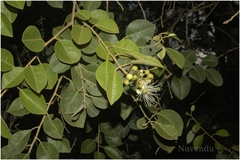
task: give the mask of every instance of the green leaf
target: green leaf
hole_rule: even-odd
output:
[[[117,147],[113,146],[105,146],[103,147],[105,152],[110,158],[115,159],[122,159],[122,153],[121,152]]]
[[[223,84],[223,80],[221,75],[217,70],[213,69],[206,69],[206,72],[208,81],[210,81],[213,85],[217,86],[221,86]]]
[[[104,19],[109,18],[108,13],[107,15],[106,11],[99,9],[95,10],[92,10],[91,13],[91,17],[89,21],[91,24],[95,24],[100,21]]]
[[[187,134],[186,138],[186,142],[187,144],[191,143],[193,139],[195,136],[195,135],[191,129]]]
[[[78,25],[74,25],[74,26],[71,31],[71,35],[74,41],[79,45],[85,44],[89,42],[90,41],[92,37],[92,33],[90,29],[83,26]]]
[[[189,73],[190,77],[197,81],[197,82],[201,83],[205,80],[206,76],[206,72],[205,71],[202,67],[198,66],[194,66],[190,72]]]
[[[43,129],[46,134],[51,137],[57,139],[62,139],[64,129],[62,121],[60,119],[56,118],[53,120],[52,121],[53,115],[48,115],[46,116],[45,117],[45,118],[43,122]]]
[[[13,37],[12,24],[11,23],[5,14],[1,13],[1,35],[8,36],[9,37]]]
[[[126,30],[126,35],[125,39],[126,38],[133,40],[135,42],[141,37],[146,36],[153,37],[156,27],[155,25],[148,21],[143,19],[138,19],[140,20],[135,20],[130,23],[127,27]]]
[[[20,96],[21,102],[26,109],[30,112],[37,115],[42,115],[47,113],[46,106],[46,102],[43,95],[42,94],[38,94],[29,89],[20,89]]]
[[[51,1],[47,0],[47,2],[51,7],[58,8],[62,9],[63,7],[63,1],[60,0],[56,1]]]
[[[19,97],[15,99],[11,104],[7,111],[9,113],[13,114],[15,116],[23,116],[29,114],[30,112],[25,108],[24,107],[21,102],[20,98]]]
[[[113,136],[105,135],[104,133],[104,138],[107,143],[108,144],[112,146],[118,146],[122,145],[122,141],[120,136],[116,135],[117,136]]]
[[[68,70],[69,70],[71,66],[67,64],[60,61],[59,60],[55,53],[51,56],[51,58],[49,62],[49,66],[53,72],[58,73],[63,73]]]
[[[214,142],[216,143],[214,144],[215,148],[219,151],[222,151],[224,147],[222,144]]]
[[[146,125],[147,123],[146,119],[143,117],[139,119],[136,121],[137,128],[138,127],[140,129],[145,129],[149,126]]]
[[[10,52],[7,50],[3,48],[1,48],[1,71],[4,72],[9,71],[14,68],[14,60],[12,55],[11,52]]]
[[[86,98],[87,105],[86,103],[87,107],[87,114],[91,117],[96,117],[100,112],[94,105],[91,98],[86,97],[85,100]]]
[[[93,104],[97,107],[101,109],[105,109],[108,108],[109,104],[106,98],[104,97],[91,97],[92,99]]]
[[[18,9],[15,9],[17,8],[11,6],[7,4],[3,1],[0,2],[1,4],[1,13],[2,13],[9,19],[10,23],[13,23],[15,20],[18,14]]]
[[[104,32],[100,32],[99,35],[103,41],[107,41],[111,43],[112,44],[116,44],[114,43],[118,42],[118,39],[116,35],[114,34],[112,34]]]
[[[178,77],[174,76],[171,81],[171,88],[175,96],[179,98],[181,100],[185,98],[188,94],[190,90],[191,84],[190,80],[187,77],[183,76],[180,78],[176,78]]]
[[[95,57],[95,54],[92,53],[95,53],[96,51],[96,49],[98,45],[98,41],[96,40],[97,39],[92,37],[90,43],[87,44],[87,46],[86,44],[84,48],[81,48],[81,51],[85,53],[85,54],[94,54],[92,56],[94,55]],[[91,56],[90,60],[90,64],[91,63],[93,62],[92,58],[93,59]],[[87,56],[90,57],[90,55]],[[86,62],[88,62],[87,60]]]
[[[103,58],[101,59],[106,60],[113,61],[112,57],[111,57],[103,45],[100,43],[96,49],[96,54],[97,52],[98,57]],[[107,47],[110,52],[110,54],[114,55],[114,50],[111,43],[107,41],[104,41],[104,45]]]
[[[41,35],[37,27],[31,25],[27,27],[24,31],[22,37],[22,41],[26,47],[30,50],[34,52],[40,52],[44,49],[45,45],[45,43],[41,36]]]
[[[17,132],[12,135],[12,139],[8,140],[8,143],[7,148],[9,149],[7,149],[11,155],[18,154],[22,152],[27,145],[31,134],[31,130],[22,130]]]
[[[181,52],[183,56],[184,56],[186,61],[190,62],[191,64],[195,62],[197,60],[196,53],[194,50],[186,50]]]
[[[21,10],[23,10],[25,3],[25,1],[4,1],[11,6]]]
[[[119,123],[118,125],[114,125],[110,123],[112,122],[102,122],[101,125],[101,131],[105,134],[111,136],[116,136],[118,133],[120,127]]]
[[[81,147],[81,153],[82,153],[86,154],[91,153],[95,150],[96,146],[96,141],[93,139],[89,139],[91,138],[87,139],[86,139],[82,142]]]
[[[190,109],[192,113],[195,109],[195,105],[192,105]]]
[[[230,148],[232,149],[239,152],[239,145],[234,145]]]
[[[205,65],[209,66],[210,67],[216,67],[218,64],[218,58],[214,55],[207,55],[206,57],[202,59],[202,64]]]
[[[203,136],[205,135],[201,134],[203,135],[199,135],[194,138],[193,142],[193,146],[196,150],[197,149],[201,146],[203,141]]]
[[[125,120],[129,117],[129,116],[131,113],[133,109],[131,105],[127,105],[127,104],[121,102],[120,104],[121,108],[120,115],[124,121]]]
[[[99,66],[96,72],[96,78],[101,87],[106,91],[108,99],[111,105],[119,99],[122,94],[123,90],[122,79],[120,75],[116,70],[115,66],[111,63],[107,61],[105,61]]]
[[[65,114],[62,110],[61,112],[63,116],[65,121],[70,125],[77,128],[84,128],[86,117],[87,113],[86,115],[86,111],[85,109],[81,112],[80,112],[78,116],[79,116],[78,119],[77,119],[73,121],[72,119],[72,115],[68,114]]]
[[[89,11],[95,10],[96,9],[101,6],[101,1],[83,1],[82,4],[84,9],[85,9]]]
[[[156,59],[156,58],[148,56],[145,56],[140,60],[141,59],[137,60],[133,60],[128,63],[135,64],[140,64],[145,65],[154,66],[162,68],[166,68],[160,63],[161,62]]]
[[[9,155],[6,157],[4,158],[7,159],[30,159],[30,155],[28,154],[18,153],[20,154],[13,155]]]
[[[80,19],[84,21],[89,20],[91,17],[91,12],[87,10],[80,10],[76,12],[76,16]],[[84,0],[83,3],[85,2]]]
[[[152,55],[159,51],[163,48],[162,44],[158,44],[157,46],[156,42],[151,38],[153,37],[145,36],[143,37],[138,38],[137,42],[136,40],[136,45],[137,45],[141,53],[143,53],[145,55],[150,56],[154,56]]]
[[[58,74],[52,71],[49,64],[47,63],[40,63],[42,64],[38,64],[42,66],[46,73],[47,77],[47,85],[45,89],[47,89],[51,90],[55,85],[58,79]]]
[[[121,138],[125,138],[127,136],[131,129],[130,129],[128,125],[122,126],[124,125],[121,125],[117,135],[119,135]]]
[[[94,154],[94,159],[105,159],[105,155],[102,153],[98,151],[95,151]]]
[[[74,85],[77,90],[80,90],[82,86],[81,73],[80,72],[79,65],[75,65],[77,66],[71,67],[71,73],[72,81]]]
[[[161,149],[165,150],[167,153],[171,153],[175,148],[175,146],[168,146],[160,142],[155,135],[154,133],[153,135],[154,139],[157,144],[161,147]]]
[[[54,45],[55,52],[60,61],[61,61],[68,64],[73,64],[79,61],[81,57],[81,51],[75,46],[71,40],[63,39],[64,40],[59,40],[55,43],[55,47]]]
[[[231,159],[227,154],[223,153],[217,153],[216,155],[216,159]]]
[[[162,50],[156,55],[162,60],[163,60],[166,54],[166,49],[163,45]]]
[[[179,68],[183,69],[185,63],[185,59],[183,55],[181,53],[174,49],[170,48],[166,48],[167,53],[170,58]]]
[[[53,138],[47,137],[47,141],[53,145],[55,146],[58,151],[58,152],[63,153],[69,153],[71,152],[70,145],[70,141],[69,143],[68,139],[64,138],[61,140],[51,139]]]
[[[38,93],[40,93],[42,89],[46,87],[48,78],[47,79],[47,74],[45,70],[42,67],[38,66],[30,66],[32,65],[28,66],[24,69],[24,76],[27,83],[32,89]]]
[[[222,137],[228,137],[229,135],[228,131],[224,129],[220,129],[213,135],[216,135]]]
[[[24,69],[23,67],[14,67],[13,69],[8,72],[4,73],[2,76],[2,89],[10,88],[15,87],[20,84],[23,81],[24,77],[24,73],[23,75]]]
[[[46,142],[40,142],[37,148],[36,154],[36,158],[39,159],[58,159],[59,157],[59,153],[55,146],[53,144]]]
[[[196,133],[198,132],[200,128],[200,124],[196,123],[198,124],[193,125],[192,130],[195,134]]]
[[[57,39],[65,39],[72,40],[71,33],[70,29],[68,28],[64,30],[61,34],[57,36]],[[60,32],[64,27],[65,26],[56,26],[58,27],[54,27],[52,30],[52,35],[54,36]]]
[[[1,115],[1,136],[8,139],[12,139],[12,135],[7,125]]]
[[[107,18],[105,19],[103,19],[99,21],[95,24],[96,27],[101,30],[108,33],[119,33],[119,30],[117,25],[114,20]]]
[[[183,128],[183,122],[181,118],[178,113],[174,111],[169,109],[164,109],[166,110],[162,110],[157,114],[158,120],[154,122],[154,125],[156,130],[159,135],[166,139],[171,140],[177,140],[179,135],[180,136],[181,136]]]
[[[68,92],[64,93],[60,101],[60,107],[61,107],[63,112],[66,114],[72,114],[81,106],[83,99],[83,95],[79,93],[76,91],[66,91]]]
[[[182,73],[183,76],[187,74],[188,72],[194,68],[194,67],[189,61],[185,61],[185,62]]]

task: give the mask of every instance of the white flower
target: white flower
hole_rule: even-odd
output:
[[[159,98],[157,92],[160,91],[160,86],[159,84],[155,85],[156,81],[155,83],[151,83],[151,80],[147,79],[148,80],[139,79],[137,83],[138,89],[136,89],[136,91],[138,95],[137,99],[142,98],[147,108],[148,107],[155,106],[157,102],[156,100]]]

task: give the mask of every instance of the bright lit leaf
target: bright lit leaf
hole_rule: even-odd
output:
[[[191,129],[187,134],[186,138],[186,142],[187,144],[191,143],[193,139],[195,136],[195,135]]]
[[[90,41],[92,37],[92,33],[90,29],[83,26],[78,25],[74,25],[74,26],[71,31],[71,35],[73,39],[78,45],[82,45],[85,44]]]
[[[4,72],[8,71],[14,68],[14,62],[13,55],[7,50],[3,48],[1,48],[1,71]]]
[[[26,115],[30,113],[22,104],[20,98],[21,97],[19,97],[15,99],[11,104],[7,111],[9,113],[13,114],[15,116],[22,116]]]
[[[47,110],[46,109],[46,102],[43,95],[42,94],[38,94],[29,89],[20,89],[20,96],[21,102],[26,109],[30,112],[37,115],[41,115],[46,114]]]
[[[81,53],[80,49],[79,49],[75,46],[71,40],[63,39],[64,40],[59,40],[56,42],[54,47],[55,51],[56,54],[59,60],[65,63],[69,64],[73,64],[79,61],[81,57]]]
[[[24,73],[23,75],[24,69],[23,67],[14,67],[13,69],[8,72],[4,73],[2,76],[2,89],[10,88],[15,87],[20,84],[23,81],[24,77]]]
[[[100,43],[96,49],[96,54],[97,52],[98,57],[103,58],[101,59],[106,60],[113,61],[112,57],[108,54],[114,55],[114,51],[111,43],[107,41],[104,41],[104,45],[108,48],[108,51],[106,50],[104,46]],[[107,52],[109,51],[110,53]]]
[[[59,60],[55,53],[51,56],[50,62],[49,60],[49,66],[53,72],[58,73],[63,73],[68,70],[69,70],[71,66],[68,64],[64,63],[60,61]]]
[[[90,19],[91,17],[91,12],[90,12],[87,10],[80,10],[76,12],[76,16],[80,19],[85,21]],[[84,0],[83,3],[85,2]]]
[[[31,25],[27,27],[24,31],[22,37],[22,41],[26,47],[30,50],[34,52],[40,52],[44,49],[45,45],[45,43],[41,36],[40,32],[37,27]]]
[[[42,66],[45,71],[47,75],[47,85],[45,89],[47,89],[51,90],[55,85],[58,79],[58,74],[52,71],[48,63],[41,63],[41,65],[39,63],[39,67],[40,66]]]
[[[45,133],[49,136],[56,139],[62,139],[64,129],[62,121],[60,119],[56,118],[52,120],[53,116],[54,115],[47,115],[44,120],[43,123],[43,128]]]
[[[179,68],[183,69],[185,63],[185,59],[183,55],[181,53],[174,49],[170,48],[166,48],[167,54],[170,58]]]
[[[25,1],[4,1],[11,6],[21,10],[23,10],[25,3]]]
[[[99,6],[100,8],[101,2],[102,1],[83,1],[82,4],[84,9],[89,10],[87,11],[91,11],[97,9]]]
[[[96,27],[105,32],[110,33],[119,33],[119,30],[117,25],[115,21],[111,19],[107,18],[109,19],[103,19],[99,21],[95,24]]]
[[[13,37],[12,24],[11,23],[5,14],[1,13],[1,35],[8,36],[9,37]]]
[[[48,80],[46,71],[41,67],[39,66],[33,66],[29,65],[31,66],[26,67],[24,71],[24,76],[27,83],[32,89],[38,93],[40,93],[42,89],[46,87],[47,83]]]
[[[7,125],[1,115],[1,136],[8,139],[12,139],[12,135]]]
[[[1,4],[1,13],[2,13],[9,19],[10,23],[13,23],[15,20],[18,14],[18,9],[7,4],[6,6],[4,1],[2,1],[0,2]],[[0,31],[3,32],[3,30]]]
[[[143,117],[139,119],[136,121],[136,124],[139,129],[145,129],[149,126],[146,125],[147,122],[145,118]]]
[[[36,154],[36,158],[39,159],[58,159],[59,157],[59,153],[55,146],[53,144],[46,142],[40,142],[37,148]]]
[[[153,37],[156,27],[154,24],[148,21],[143,19],[138,19],[140,20],[135,20],[133,21],[127,26],[126,31],[126,35],[125,39],[126,38],[133,40],[135,42],[141,37],[146,36]]]

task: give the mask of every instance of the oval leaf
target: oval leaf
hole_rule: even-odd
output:
[[[40,33],[37,27],[33,26],[28,26],[24,31],[22,37],[22,41],[26,47],[30,50],[34,52],[41,52],[44,48],[45,47],[45,43],[42,38]]]
[[[110,145],[114,146],[118,146],[122,145],[122,141],[120,137],[118,135],[114,136],[104,135],[104,138],[106,142]]]
[[[49,62],[49,66],[53,72],[58,73],[63,73],[68,70],[69,70],[71,66],[67,64],[60,61],[59,60],[55,53],[51,56],[51,58]]]
[[[12,114],[16,116],[22,116],[26,115],[30,113],[26,108],[24,108],[19,97],[15,99],[11,104],[7,111],[7,112]]]
[[[55,51],[56,54],[59,60],[65,63],[69,64],[73,64],[79,61],[81,57],[81,51],[75,46],[71,40],[63,39],[64,40],[59,40],[56,42],[54,47]]]
[[[190,77],[197,81],[197,82],[201,83],[205,80],[206,76],[206,72],[205,71],[202,67],[198,66],[194,66],[190,72],[189,73]]]
[[[105,32],[110,33],[119,33],[119,30],[117,25],[114,20],[110,19],[103,19],[99,21],[95,24],[96,27]]]
[[[47,115],[44,120],[43,123],[43,129],[46,134],[51,137],[57,139],[62,139],[63,133],[64,130],[62,121],[57,118],[56,117],[53,121],[52,118],[54,116],[50,115]]]
[[[197,149],[201,146],[203,141],[203,136],[205,135],[201,134],[203,135],[199,135],[194,138],[193,142],[193,146],[196,150]]]
[[[183,69],[185,63],[185,59],[183,55],[181,53],[174,49],[170,48],[166,48],[167,53],[170,58],[179,68]]]
[[[103,59],[104,60],[111,60],[111,61],[113,60],[111,56],[110,56],[108,52],[102,44],[99,44],[97,48],[96,47],[96,52],[98,56],[99,57]],[[105,46],[107,47],[110,52],[110,54],[114,55],[114,51],[112,47],[112,44],[110,42],[106,41],[104,41]]]
[[[222,137],[228,137],[229,135],[228,131],[224,129],[220,129],[214,134],[219,136]]]
[[[179,98],[181,100],[185,98],[188,94],[190,90],[191,84],[190,80],[186,77],[184,76],[183,75],[180,79],[174,76],[171,81],[171,88],[175,96]]]
[[[68,139],[64,138],[62,140],[58,140],[50,138],[51,137],[47,137],[47,141],[55,146],[58,151],[58,152],[63,153],[69,153],[71,152],[70,145],[70,141],[69,143]]]
[[[8,50],[1,48],[1,71],[5,72],[10,70],[14,68],[14,60],[12,55],[11,52],[8,51]]]
[[[191,131],[193,130],[190,130],[187,135],[186,138],[186,142],[187,144],[191,143],[193,139],[195,136],[195,134]]]
[[[59,0],[61,1],[49,1],[47,0],[47,3],[52,7],[56,8],[60,8],[60,10],[63,6],[63,1]]]
[[[105,159],[105,155],[102,153],[98,151],[95,151],[94,154],[94,159]]]
[[[149,126],[146,125],[147,122],[145,118],[143,117],[139,119],[136,121],[136,124],[139,129],[145,129]]]
[[[8,139],[12,139],[12,135],[10,131],[3,118],[2,117],[1,115],[1,136]]]
[[[223,80],[222,77],[219,72],[214,69],[208,69],[206,70],[207,72],[207,77],[208,81],[210,81],[213,85],[217,86],[221,86],[223,84]]]
[[[24,76],[27,83],[32,89],[38,93],[40,93],[43,88],[47,85],[47,74],[46,72],[42,67],[38,66],[31,66],[31,65],[26,68],[25,68],[24,72]]]
[[[91,12],[90,12],[87,10],[80,10],[76,12],[76,16],[80,19],[85,21],[90,19],[91,17]],[[84,0],[83,3],[85,2]]]
[[[21,153],[25,148],[27,146],[28,142],[29,139],[31,134],[31,130],[22,130],[17,132],[12,135],[12,140],[11,138],[8,142],[7,148],[9,148],[6,150],[10,151],[10,155],[11,153],[12,155]]]
[[[210,67],[216,67],[218,64],[218,58],[214,55],[207,55],[206,57],[202,59],[202,64],[205,65],[209,66]]]
[[[54,86],[56,83],[58,79],[58,74],[52,71],[49,65],[50,64],[44,63],[40,63],[42,64],[38,64],[42,66],[46,73],[47,77],[47,85],[45,89],[47,89],[51,90]]]
[[[110,18],[109,17],[106,11],[99,9],[95,10],[92,10],[91,13],[91,17],[89,21],[91,24],[95,24],[101,20],[108,18],[106,19]]]
[[[21,9],[21,11],[24,7],[25,3],[25,1],[6,1],[6,3],[13,7],[18,8],[16,9]]]
[[[82,4],[84,9],[89,10],[87,11],[91,11],[97,9],[99,6],[100,8],[101,2],[102,1],[83,1]]]
[[[14,87],[18,85],[22,82],[24,78],[24,73],[23,75],[24,69],[23,67],[14,67],[13,69],[8,72],[4,73],[2,76],[2,89],[10,88]]]
[[[40,142],[37,149],[36,154],[36,158],[39,159],[58,159],[59,157],[59,153],[54,145],[50,143],[46,142]]]
[[[122,153],[121,152],[117,147],[113,146],[106,146],[105,145],[104,150],[109,157],[113,159],[122,159]]]
[[[9,37],[13,37],[12,24],[11,23],[5,14],[1,13],[1,35],[8,36]]]
[[[43,95],[41,94],[37,94],[31,90],[29,89],[20,89],[20,96],[21,102],[26,109],[30,112],[34,114],[41,115],[46,114],[47,110],[46,109],[46,102]]]
[[[18,9],[15,8],[7,4],[7,6],[4,1],[2,1],[0,2],[1,4],[1,13],[2,13],[9,19],[10,23],[13,23],[15,20],[18,14]]]
[[[83,26],[78,25],[74,25],[74,26],[71,31],[71,35],[73,39],[76,43],[80,45],[85,44],[90,41],[92,37],[92,33],[90,29]]]
[[[81,147],[81,153],[87,154],[93,152],[95,150],[96,146],[96,141],[93,139],[86,139],[82,142]]]
[[[199,130],[200,129],[200,125],[198,123],[196,124],[192,127],[192,131],[195,133],[197,133]]]
[[[157,136],[156,138],[155,134],[153,134],[154,139],[156,142],[161,148],[162,149],[166,151],[167,153],[171,153],[175,148],[175,146],[168,146],[160,142],[158,138],[157,140]]]
[[[196,53],[194,50],[186,50],[181,52],[183,56],[184,56],[186,61],[190,62],[191,64],[195,62],[197,60]]]
[[[153,37],[153,36],[155,32],[156,26],[150,22],[146,20],[141,19],[133,21],[127,26],[126,31],[126,37],[124,37],[132,40],[135,42],[141,37],[146,36]]]

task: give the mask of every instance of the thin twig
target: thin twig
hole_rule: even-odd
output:
[[[106,1],[106,12],[108,12],[109,5],[109,1],[107,0]]]
[[[205,92],[205,90],[196,100],[190,103],[191,106],[193,104],[200,99]]]
[[[116,0],[116,1],[121,8],[123,12],[124,11],[124,7],[122,6],[118,0]]]
[[[202,21],[202,22],[197,25],[196,27],[199,27],[201,24],[202,26],[202,24],[208,17],[213,11],[215,9],[219,2],[217,2],[213,8],[208,14]]]
[[[231,21],[232,21],[234,17],[235,17],[239,14],[240,10],[237,11],[239,12],[237,12],[229,19],[223,22],[223,24],[227,24]]]
[[[137,1],[139,6],[140,6],[142,12],[145,20],[147,20],[146,17],[146,15],[143,8],[142,7],[141,3],[138,1]]]
[[[239,47],[235,47],[235,48],[229,50],[218,56],[218,59],[224,56],[228,53],[233,51],[237,49],[239,49]]]

